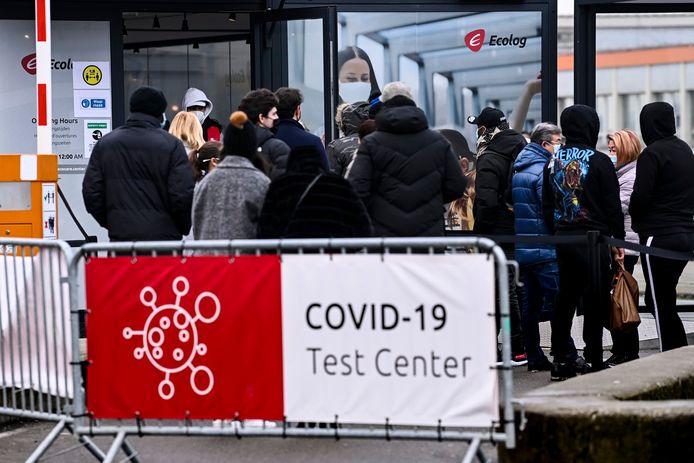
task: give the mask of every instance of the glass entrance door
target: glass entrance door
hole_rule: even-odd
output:
[[[336,14],[334,6],[322,8],[298,8],[258,14],[252,17],[252,27],[254,38],[252,45],[254,89],[263,87],[275,90],[283,86],[301,89],[304,97],[302,108],[302,122],[310,132],[324,138],[326,143],[335,138],[334,118],[335,110],[335,97],[334,93],[336,44]]]

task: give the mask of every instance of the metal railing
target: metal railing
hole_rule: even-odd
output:
[[[473,252],[486,254],[495,260],[495,277],[500,301],[499,310],[502,321],[502,352],[503,366],[498,367],[501,371],[501,381],[503,414],[500,423],[492,423],[485,429],[392,426],[386,421],[383,426],[362,426],[353,423],[345,426],[337,422],[323,428],[297,427],[285,422],[273,423],[274,426],[251,427],[240,421],[215,426],[210,420],[156,421],[132,420],[94,420],[85,406],[86,397],[81,387],[75,389],[74,412],[74,431],[79,436],[106,435],[114,436],[114,440],[103,461],[112,461],[121,448],[129,459],[136,460],[136,454],[127,441],[127,436],[166,435],[230,436],[241,437],[291,437],[428,440],[465,441],[469,443],[464,461],[469,462],[476,457],[481,461],[486,461],[480,446],[484,442],[504,442],[508,448],[515,448],[515,430],[513,409],[511,403],[513,392],[509,313],[508,264],[503,250],[487,238],[461,238],[405,238],[265,240],[223,241],[100,243],[86,244],[75,253],[70,264],[70,288],[72,295],[73,363],[73,382],[82,385],[83,380],[78,351],[79,343],[80,314],[85,313],[86,309],[78,306],[82,284],[78,279],[85,258],[100,259],[131,254],[134,260],[143,255],[160,256],[179,256],[184,260],[195,254],[221,254],[231,256],[247,255],[320,253],[327,254],[369,253],[373,254],[416,253],[456,254]]]

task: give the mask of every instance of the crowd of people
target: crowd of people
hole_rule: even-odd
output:
[[[576,236],[595,230],[606,236],[675,251],[694,251],[694,155],[687,144],[676,138],[674,110],[667,102],[645,105],[640,119],[645,149],[634,132],[626,129],[608,135],[608,154],[596,150],[600,123],[596,110],[580,104],[565,108],[558,124],[539,123],[525,140],[499,109],[486,108],[466,121],[477,129],[476,153],[471,151],[465,138],[455,130],[433,131],[406,84],[392,81],[380,91],[358,48],[341,57],[341,103],[335,120],[343,136],[325,146],[320,137],[308,132],[301,122],[303,95],[297,88],[257,89],[246,94],[224,128],[210,117],[212,104],[200,89],[187,90],[182,108],[165,132],[167,102],[162,92],[149,86],[137,89],[130,98],[130,119],[96,144],[83,181],[83,197],[88,211],[108,232],[112,241],[151,240],[352,237],[443,236],[447,223],[479,235]],[[516,286],[513,271],[510,278],[513,365],[526,365],[530,371],[550,371],[552,380],[561,380],[638,358],[638,332],[614,332],[612,357],[603,360],[602,331],[609,309],[612,274],[618,265],[632,273],[639,257],[638,252],[600,245],[600,281],[596,283],[585,245],[532,243],[501,246],[509,258],[518,260],[523,285]],[[646,303],[655,315],[663,351],[687,344],[684,328],[676,310],[676,284],[687,262],[643,254],[641,260],[647,280]],[[576,310],[584,313],[584,357],[580,356],[570,333]],[[552,328],[551,362],[540,346],[539,322],[549,320]]]

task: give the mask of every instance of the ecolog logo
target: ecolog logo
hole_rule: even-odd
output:
[[[505,36],[492,35],[490,36],[488,45],[493,47],[502,46],[514,46],[520,48],[525,48],[527,41],[527,37],[517,37],[512,34]],[[465,42],[468,48],[473,52],[478,52],[482,49],[486,35],[486,29],[477,29],[468,33],[465,37]]]
[[[30,75],[36,75],[36,53],[32,53],[22,58],[21,63],[22,68]],[[71,58],[66,59],[68,60],[61,60],[51,59],[51,70],[70,70],[73,68],[73,64]]]

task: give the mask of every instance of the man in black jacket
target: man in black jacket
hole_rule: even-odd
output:
[[[462,196],[466,186],[466,180],[448,141],[437,132],[429,129],[426,117],[422,110],[416,107],[407,85],[401,82],[394,82],[385,86],[381,97],[383,108],[376,117],[376,131],[362,139],[349,178],[358,194],[366,205],[373,223],[375,236],[442,236],[444,232],[444,204]]]
[[[477,167],[473,207],[474,225],[473,230],[475,234],[488,235],[513,235],[515,227],[513,210],[511,203],[511,179],[513,164],[517,156],[527,143],[521,134],[511,129],[503,112],[497,108],[485,107],[479,115],[468,117],[468,123],[477,125],[478,144],[477,149]],[[509,270],[509,297],[511,324],[512,361],[514,366],[528,364],[523,342],[520,303],[524,296],[521,288],[516,285],[515,268]],[[514,259],[514,246],[510,244],[501,244],[508,259]]]
[[[258,89],[250,92],[243,98],[239,105],[239,110],[246,113],[255,126],[256,130],[256,135],[261,154],[271,167],[270,176],[273,179],[280,175],[286,170],[287,162],[290,152],[289,146],[284,142],[276,138],[271,130],[278,119],[277,108],[279,103],[277,98],[274,93],[267,89]]]
[[[543,209],[546,225],[557,235],[584,235],[589,231],[596,231],[621,240],[625,237],[624,222],[619,193],[619,185],[614,166],[607,155],[596,150],[600,124],[599,117],[593,108],[582,105],[573,105],[563,110],[560,120],[562,131],[566,139],[566,145],[555,152],[544,172],[543,191]],[[580,373],[586,373],[604,368],[602,345],[603,321],[608,318],[610,307],[610,284],[612,276],[610,248],[600,245],[599,252],[600,273],[592,285],[593,273],[586,247],[575,244],[557,245],[557,256],[560,278],[560,287],[552,329],[552,349],[554,357],[551,374],[551,380],[562,380]],[[583,336],[585,344],[584,355],[588,365],[580,358],[569,362],[568,341],[575,309],[582,297],[584,308],[584,323]],[[616,260],[623,259],[623,249],[612,249]]]
[[[694,252],[694,156],[691,149],[686,143],[675,136],[675,118],[672,106],[664,102],[649,103],[641,110],[640,121],[642,136],[647,146],[638,158],[635,181],[629,209],[632,219],[632,227],[639,235],[641,244],[675,251]],[[651,312],[655,314],[658,330],[661,350],[668,350],[687,345],[686,334],[676,309],[676,287],[687,262],[642,254],[641,260],[647,284],[645,301]]]
[[[162,91],[149,87],[140,87],[130,97],[130,110],[132,114],[125,124],[103,137],[94,148],[84,177],[82,191],[87,211],[109,232],[109,238],[113,241],[146,240],[179,240],[189,232],[191,224],[191,207],[194,183],[191,167],[184,148],[180,140],[161,129],[167,103]]]

